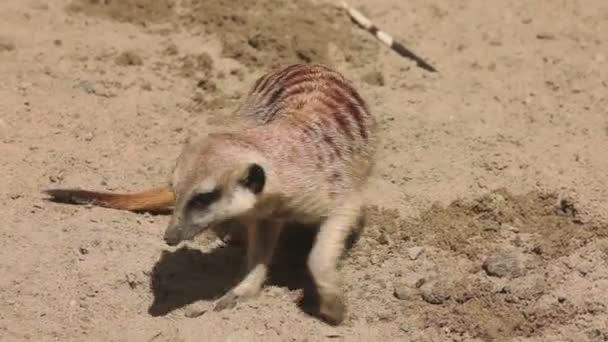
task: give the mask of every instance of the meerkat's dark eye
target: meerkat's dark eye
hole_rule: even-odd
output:
[[[208,206],[220,197],[220,191],[218,190],[214,190],[210,192],[199,193],[193,196],[190,200],[188,204],[188,206],[194,207],[197,208],[204,208]]]
[[[249,189],[256,194],[260,193],[263,189],[265,185],[266,179],[266,175],[263,167],[253,162],[247,169],[244,176],[239,183]]]

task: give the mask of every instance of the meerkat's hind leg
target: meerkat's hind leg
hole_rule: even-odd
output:
[[[258,294],[267,278],[268,272],[279,236],[282,229],[282,222],[275,220],[270,220],[248,224],[247,228],[248,232],[247,243],[247,274],[244,279],[215,303],[214,311],[218,311],[234,307],[239,301],[247,299]]]
[[[355,246],[359,241],[361,237],[364,233],[365,228],[367,225],[367,214],[365,208],[360,208],[357,213],[357,216],[346,239],[345,244],[345,249],[342,256],[345,257]]]
[[[337,268],[338,261],[344,249],[344,244],[351,231],[355,226],[359,217],[361,207],[358,199],[351,199],[338,208],[322,223],[314,244],[309,256],[308,263],[309,268],[318,292],[319,300],[318,314],[327,322],[333,325],[338,325],[344,320],[346,308],[342,292],[340,288],[340,277]]]

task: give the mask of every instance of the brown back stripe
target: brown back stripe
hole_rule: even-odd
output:
[[[366,140],[368,139],[368,134],[367,129],[363,123],[362,112],[360,111],[360,107],[355,104],[351,102],[348,102],[347,105],[348,111],[353,114],[353,116],[355,119],[358,125],[360,134],[363,139]]]
[[[312,89],[309,87],[289,88],[279,85],[279,87],[275,90],[272,93],[268,98],[265,104],[265,112],[266,112],[264,120],[266,122],[271,122],[281,109],[282,110],[285,106],[284,100],[298,94],[306,92]]]
[[[351,96],[355,98],[357,101],[359,106],[360,106],[367,112],[369,112],[369,110],[366,102],[365,101],[355,89],[350,85],[349,85],[345,88],[347,88]]]
[[[319,83],[319,75],[303,74],[302,77],[297,77],[292,78],[282,86],[288,89],[288,94],[287,92],[286,97],[292,95],[299,94],[306,91],[314,91],[314,85]],[[334,77],[327,79],[323,79],[321,76],[322,81],[332,80],[333,86],[326,86],[330,89],[335,88],[340,88],[345,90],[351,97],[352,101],[358,102],[358,104],[363,105],[363,101],[359,95],[346,83],[339,81],[339,79]],[[344,99],[348,99],[345,96]]]
[[[330,135],[326,134],[324,134],[323,139],[326,144],[330,146],[335,155],[339,158],[343,157],[338,146],[334,140]]]
[[[304,82],[313,82],[317,83],[325,80],[317,74],[309,73],[298,73],[293,75],[293,76],[289,78],[284,80],[284,84],[282,84],[286,87],[292,87]]]
[[[314,142],[315,141],[315,137],[317,134],[317,132],[315,127],[312,123],[308,123],[303,125],[303,129],[304,133],[310,140]]]
[[[307,93],[314,91],[314,87],[312,82],[307,82],[303,84],[294,85],[293,87],[286,87],[282,86],[273,92],[266,103],[269,112],[277,113],[279,109],[283,107],[283,103],[286,99],[294,97],[300,94]]]
[[[257,80],[253,88],[253,89],[252,93],[256,93],[260,91],[261,89],[265,88],[268,83],[269,79],[271,78],[272,74],[265,74]]]
[[[345,113],[352,117],[359,129],[359,131],[364,139],[367,139],[367,134],[366,129],[363,123],[363,118],[362,114],[359,109],[353,102],[349,100],[348,96],[344,94],[337,88],[332,88],[327,90],[327,96],[337,103],[345,105]]]
[[[282,84],[284,80],[290,78],[294,75],[297,75],[303,73],[309,72],[303,65],[299,64],[296,64],[289,66],[284,69],[272,74],[269,78],[273,80],[268,84],[277,85],[286,86]],[[260,95],[265,96],[270,92],[273,87],[268,87],[266,90],[265,87],[259,89],[258,92]]]
[[[326,93],[321,93],[321,95],[318,100],[319,102],[327,108],[329,112],[334,112],[340,110],[341,106],[340,103],[336,102],[333,98],[329,97]]]
[[[271,72],[267,73],[260,78],[256,83],[253,88],[253,93],[259,94],[261,92],[270,84],[272,84],[271,79],[272,79],[276,76],[277,72],[277,71],[273,72]],[[282,72],[282,70],[278,71],[278,72]]]
[[[280,102],[271,108],[265,110],[264,112],[264,116],[262,122],[264,123],[268,123],[274,120],[278,113],[284,108],[284,104]]]
[[[326,75],[329,80],[336,84],[342,89],[346,90],[349,94],[359,105],[367,110],[365,101],[364,101],[360,95],[346,79],[337,76],[332,74]]]
[[[280,83],[287,79],[303,73],[309,73],[312,71],[304,64],[297,64],[290,66],[283,70],[284,71],[276,76],[278,76],[276,80],[276,81]]]
[[[266,115],[265,113],[264,118],[263,122],[268,123],[274,120],[277,115],[285,108],[285,104],[282,102],[278,102],[277,104],[270,109],[266,109]]]
[[[331,70],[321,66],[309,66],[288,74],[278,79],[279,82],[284,82],[284,87],[290,87],[302,81],[307,80],[321,81],[326,78],[333,79],[340,79]]]
[[[328,112],[333,118],[336,122],[341,131],[350,139],[353,140],[353,135],[351,131],[351,122],[348,118],[344,112],[343,106],[330,97],[326,94],[322,95],[319,100],[322,105],[326,107],[326,110],[318,109],[319,112]]]
[[[282,108],[284,108],[283,102],[287,99],[302,93],[309,93],[314,91],[315,78],[311,76],[298,83],[290,84],[282,84],[278,81],[278,87],[267,96],[267,100],[265,102],[265,110],[267,113],[264,120],[267,122],[271,121]],[[298,73],[298,71],[294,71],[294,75]]]
[[[258,98],[255,107],[257,108],[256,112],[261,112],[265,114],[263,122],[269,122],[275,116],[279,109],[269,110],[268,107],[271,106],[277,99],[275,98],[281,95],[276,92],[283,92],[282,88],[276,89],[277,79],[291,70],[301,67],[301,65],[295,64],[280,70],[266,74],[266,75],[259,79],[257,83],[254,87],[252,94]],[[263,100],[268,96],[268,92],[272,91],[275,90],[269,99]],[[266,103],[261,103],[262,100]]]
[[[350,129],[348,120],[341,111],[336,111],[331,113],[332,116],[336,122],[340,130],[351,140],[353,139],[353,135]]]
[[[275,89],[272,93],[267,99],[265,104],[268,108],[269,107],[275,104],[280,96],[286,91],[286,88],[282,86],[279,86],[275,88]]]
[[[315,90],[314,83],[312,82],[302,82],[302,83],[295,85],[291,87],[285,87],[289,90],[288,91],[283,97],[284,98],[294,96],[305,93],[310,93],[314,91]]]
[[[285,79],[286,84],[285,82],[284,86],[288,88],[302,82],[309,81],[327,81],[334,86],[345,90],[350,96],[359,105],[367,111],[367,105],[360,95],[352,86],[347,80],[339,76],[332,73],[324,74],[320,75],[316,75],[308,73],[295,73],[289,79]],[[297,77],[298,75],[302,75],[301,77]]]

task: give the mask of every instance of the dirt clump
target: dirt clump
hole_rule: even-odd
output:
[[[519,277],[525,274],[525,267],[521,257],[517,252],[501,251],[488,256],[484,261],[482,267],[488,275],[502,278],[503,277],[507,277],[512,278]]]
[[[118,65],[123,66],[138,66],[143,65],[143,59],[136,52],[132,51],[125,51],[117,56],[115,59],[115,63]]]
[[[435,205],[421,214],[420,218],[414,222],[401,219],[396,211],[383,208],[369,207],[370,220],[382,231],[388,230],[390,235],[399,236],[401,241],[413,240],[428,243],[439,248],[463,254],[472,259],[478,259],[486,254],[492,246],[491,241],[504,240],[512,237],[515,245],[524,243],[527,249],[546,259],[562,256],[587,243],[598,233],[602,236],[607,234],[599,224],[582,224],[578,216],[572,216],[572,209],[564,208],[558,194],[536,192],[515,196],[501,188],[479,198],[469,201],[457,200],[445,208]]]
[[[67,7],[68,11],[74,13],[82,13],[91,16],[139,25],[146,26],[152,23],[166,22],[172,20],[175,16],[175,2],[172,0],[122,0],[118,1],[112,0],[74,0]]]
[[[5,37],[1,37],[0,35],[0,52],[5,52],[12,51],[16,49],[16,45],[15,44],[11,39]]]
[[[552,193],[532,192],[516,196],[501,188],[479,197],[467,201],[457,200],[446,206],[434,205],[416,218],[403,218],[394,210],[370,206],[366,208],[367,225],[361,238],[363,242],[355,247],[346,263],[351,268],[374,267],[389,264],[396,272],[396,277],[382,280],[396,283],[387,293],[393,300],[384,297],[378,298],[378,304],[390,312],[398,310],[398,303],[406,302],[409,309],[421,312],[422,320],[410,323],[423,330],[446,329],[452,334],[489,341],[497,341],[505,338],[537,336],[554,324],[561,324],[582,316],[584,309],[570,310],[565,299],[548,295],[556,290],[556,283],[551,273],[536,272],[558,258],[565,258],[593,242],[596,237],[605,235],[608,230],[604,224],[589,222],[582,224],[578,217],[572,213],[577,204],[570,199],[565,210],[559,195]],[[373,287],[351,288],[354,296],[376,291],[381,288]],[[584,307],[591,309],[596,305],[588,302]],[[426,246],[424,254],[420,253],[420,245]],[[599,258],[605,258],[605,253],[599,252]],[[593,272],[582,266],[582,272]],[[539,301],[546,301],[547,305],[538,305]],[[384,261],[396,256],[393,262]],[[390,243],[386,242],[385,236],[390,237]],[[417,256],[413,259],[410,252]]]
[[[385,84],[385,79],[383,74],[379,71],[370,71],[362,76],[362,80],[367,83],[371,85],[378,86],[384,86]]]
[[[179,57],[179,75],[183,77],[190,78],[208,78],[212,75],[213,67],[213,60],[209,54],[205,53],[198,54],[189,54]],[[168,46],[169,49],[173,50],[172,46]],[[177,48],[175,48],[175,54],[177,54]]]
[[[281,0],[261,0],[250,2],[234,2],[219,0],[188,0],[179,4],[179,15],[176,14],[176,2],[169,0],[154,1],[144,0],[112,1],[108,0],[75,0],[68,7],[69,12],[77,13],[145,26],[154,23],[169,23],[175,27],[181,27],[192,30],[203,27],[205,33],[218,35],[222,43],[222,56],[237,60],[250,69],[262,67],[267,68],[277,65],[296,62],[332,64],[343,61],[357,67],[367,65],[377,57],[378,43],[352,24],[348,16],[339,8],[325,4],[318,4],[308,0],[293,2]]]
[[[280,0],[264,0],[252,2],[229,2],[218,0],[190,0],[183,5],[187,9],[181,17],[180,22],[187,27],[203,26],[206,32],[219,35],[223,45],[223,55],[237,60],[250,68],[264,67],[293,62],[317,62],[330,64],[335,62],[330,53],[330,44],[335,44],[338,50],[345,54],[344,58],[353,65],[360,66],[372,60],[377,52],[377,45],[368,37],[354,29],[347,16],[339,9],[322,4],[317,4],[307,0],[295,2],[288,2]]]

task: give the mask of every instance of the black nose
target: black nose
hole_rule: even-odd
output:
[[[179,231],[177,231],[167,230],[164,236],[165,243],[170,246],[174,246],[178,245],[181,240],[180,236]]]

